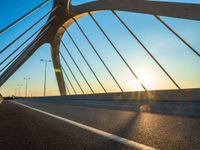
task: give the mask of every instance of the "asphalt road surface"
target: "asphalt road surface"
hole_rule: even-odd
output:
[[[151,104],[140,104],[132,102],[98,101],[77,100],[73,101],[57,101],[37,99],[27,99],[29,100],[5,101],[0,105],[0,150],[13,149],[13,150],[22,149],[26,150],[31,149],[88,149],[93,150],[98,149],[102,150],[103,149],[113,150],[118,149],[151,149],[151,148],[167,150],[200,150],[200,116],[199,118],[200,103],[176,103],[170,102]]]

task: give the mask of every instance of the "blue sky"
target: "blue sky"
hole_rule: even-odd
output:
[[[198,69],[200,65],[200,59],[196,56],[179,40],[159,22],[153,16],[144,14],[121,12],[117,12],[118,14],[142,41],[144,44],[159,61],[182,88],[200,87],[200,70]],[[167,89],[176,88],[161,70],[129,33],[112,14],[109,10],[104,12],[99,12],[94,14],[95,18],[106,32],[118,49],[126,59],[139,78],[149,90],[156,89]],[[89,38],[117,79],[122,87],[125,91],[142,90],[137,80],[132,75],[126,66],[115,52],[112,47],[88,15],[78,20],[78,21]],[[36,52],[0,89],[4,95],[9,95],[13,94],[18,84],[23,84],[21,92],[23,95],[25,82],[22,77],[27,76],[31,78],[29,82],[29,95],[42,95],[43,91],[44,69],[44,64],[38,60],[42,59],[51,59],[50,45],[46,44],[39,48]],[[75,24],[72,24],[68,30],[79,46],[105,87],[110,92],[115,92],[119,90],[113,80],[91,48]],[[182,19],[162,17],[169,25],[196,49],[200,52],[200,22]],[[36,6],[43,2],[42,0],[29,1],[19,0],[12,0],[12,2],[4,2],[0,7],[1,12],[0,15],[1,20],[0,29],[5,27],[12,22]],[[0,35],[0,49],[1,49],[50,10],[52,6],[52,2],[50,2],[8,31]],[[98,92],[103,92],[100,86],[68,36],[64,33],[63,40],[72,54],[94,90]],[[47,85],[47,95],[58,95],[58,90],[52,64],[48,64]],[[61,45],[61,51],[65,57],[85,91],[89,93],[91,92],[70,58]],[[0,61],[10,53],[37,29],[46,22],[47,18],[12,46],[4,53],[0,57]],[[81,93],[72,76],[62,60],[61,62],[67,72],[77,91]],[[188,2],[200,4],[199,0],[195,0],[191,1],[187,0],[173,0],[173,2]],[[86,1],[73,0],[72,4],[77,5]],[[66,79],[66,83],[68,86],[72,94],[73,92]],[[10,6],[8,10],[6,6]],[[0,69],[4,66],[2,65]]]

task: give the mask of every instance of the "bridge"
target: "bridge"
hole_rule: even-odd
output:
[[[0,149],[124,149],[199,149],[200,121],[200,72],[199,68],[200,62],[200,43],[199,38],[200,2],[180,2],[137,0],[102,0],[83,2],[76,4],[69,0],[45,0],[40,2],[19,17],[0,28],[0,53],[0,92],[6,99],[0,102],[0,118],[2,122],[0,126]],[[47,43],[51,53],[51,59],[40,59],[45,65],[45,74],[42,94],[33,95],[28,92],[34,88],[27,84],[33,77],[22,77],[26,84],[17,83],[17,88],[10,86],[15,92],[11,92],[5,88],[7,83],[16,82],[10,79]],[[51,96],[47,92],[48,84],[48,66],[52,61],[55,76],[59,94]],[[31,21],[27,25],[19,25],[26,19]],[[34,68],[34,64],[30,64],[28,71]],[[25,88],[24,97],[19,91]],[[47,55],[43,51],[43,56]],[[34,81],[39,82],[39,79]]]

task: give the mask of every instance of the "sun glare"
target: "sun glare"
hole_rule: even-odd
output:
[[[135,90],[141,91],[139,90],[144,90],[140,84],[141,83],[148,89],[155,89],[156,87],[156,81],[155,77],[151,71],[147,69],[139,69],[137,73],[137,74],[139,81],[135,80],[137,79],[135,78],[134,77],[129,75],[128,77],[128,74],[125,78],[127,79],[126,85],[126,89],[124,89],[129,91],[132,90],[134,91]]]
[[[155,77],[154,77],[152,72],[150,70],[146,69],[142,69],[138,71],[138,77],[141,83],[143,83],[145,87],[146,86],[147,88],[151,88],[155,87]]]
[[[131,91],[133,90],[134,92],[135,90],[138,91],[143,90],[140,86],[138,82],[136,81],[138,80],[134,80],[136,79],[132,76],[127,76],[126,79],[127,80],[126,85],[126,89],[124,90]]]

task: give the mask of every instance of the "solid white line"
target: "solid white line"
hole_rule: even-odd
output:
[[[71,120],[55,115],[42,110],[40,110],[36,108],[14,101],[10,101],[12,102],[22,106],[36,111],[52,117],[63,121],[67,123],[71,124],[78,127],[97,134],[107,138],[124,144],[132,147],[136,149],[143,150],[155,150],[157,149],[138,143],[131,140],[126,139],[121,137],[104,131],[88,126]]]

